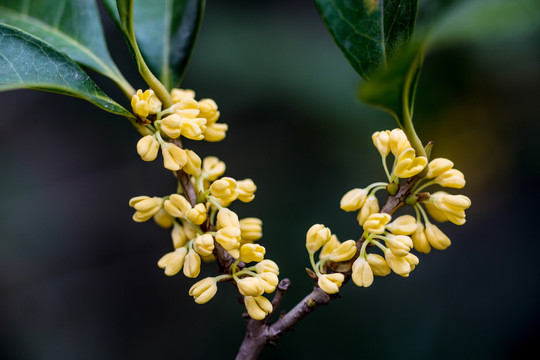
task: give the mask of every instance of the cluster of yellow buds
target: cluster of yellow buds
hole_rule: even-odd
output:
[[[132,107],[135,113],[144,123],[148,123],[147,128],[152,131],[153,135],[147,135],[140,139],[137,145],[137,150],[143,161],[151,161],[155,160],[161,148],[165,168],[175,172],[182,169],[189,174],[196,175],[200,172],[201,160],[197,154],[191,150],[183,149],[172,141],[182,136],[192,140],[205,140],[211,142],[222,141],[225,137],[229,125],[217,122],[220,115],[217,104],[211,99],[195,100],[195,94],[193,90],[173,89],[170,94],[174,104],[169,108],[161,110],[162,104],[152,90],[138,90],[132,98]]]
[[[324,291],[330,294],[337,293],[349,272],[343,273],[337,272],[327,273],[326,262],[353,262],[349,274],[356,286],[367,287],[371,285],[375,276],[385,276],[393,272],[406,278],[420,261],[410,250],[427,253],[433,248],[442,250],[450,246],[450,240],[438,227],[431,223],[422,205],[426,207],[428,213],[437,221],[450,221],[458,225],[465,223],[465,211],[471,204],[470,199],[463,195],[453,195],[440,191],[432,194],[420,191],[429,186],[437,184],[444,187],[461,188],[466,184],[463,173],[453,168],[453,163],[447,159],[440,158],[430,161],[424,156],[417,156],[406,135],[401,129],[373,133],[372,140],[381,156],[388,182],[376,182],[363,189],[357,188],[348,191],[341,199],[340,208],[348,212],[356,212],[359,225],[363,227],[362,237],[358,241],[348,240],[342,243],[323,225],[313,225],[307,232],[306,243],[312,267],[318,278],[318,285]],[[394,218],[389,214],[380,212],[380,206],[376,194],[379,190],[386,189],[390,195],[395,195],[400,185],[400,179],[409,179],[416,176],[405,203],[414,207],[417,216],[405,215]],[[391,172],[388,169],[386,159],[391,152],[395,159]],[[367,252],[369,246],[382,250],[382,255]],[[314,253],[320,249],[319,261],[315,264]]]
[[[235,260],[226,273],[213,277],[207,277],[194,284],[189,291],[196,303],[203,304],[212,299],[217,291],[217,283],[223,281],[233,282],[242,296],[248,313],[252,318],[260,320],[272,312],[271,302],[262,294],[274,292],[278,284],[279,268],[275,262],[264,258],[266,251],[264,247],[254,243],[262,237],[262,220],[252,217],[239,219],[237,214],[227,207],[236,200],[247,203],[254,199],[257,187],[251,179],[238,180],[223,176],[227,165],[216,157],[210,156],[202,159],[193,151],[182,148],[180,142],[176,140],[181,136],[191,140],[221,141],[225,136],[228,125],[217,123],[220,115],[216,103],[210,99],[195,100],[195,93],[191,90],[173,89],[170,94],[174,104],[170,108],[162,110],[162,104],[151,90],[139,90],[132,100],[132,106],[135,113],[153,134],[145,136],[137,143],[137,151],[144,161],[153,161],[161,150],[165,168],[174,171],[182,170],[188,176],[196,196],[187,196],[179,179],[178,192],[162,197],[139,196],[130,199],[130,206],[136,210],[133,216],[134,221],[143,222],[152,218],[161,227],[170,229],[174,250],[161,257],[157,263],[167,276],[173,276],[181,272],[188,278],[198,278],[202,262],[215,260],[216,248],[221,247]]]

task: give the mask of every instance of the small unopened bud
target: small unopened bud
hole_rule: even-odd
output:
[[[236,280],[238,289],[241,294],[245,296],[258,296],[264,294],[264,287],[262,282],[259,277],[250,277],[252,276],[241,279]]]
[[[197,237],[193,243],[193,247],[196,252],[200,255],[203,256],[207,256],[211,254],[214,249],[214,240],[212,235],[210,234],[204,234],[198,237]]]
[[[226,166],[224,162],[219,160],[218,158],[213,156],[208,156],[210,157],[205,157],[202,163],[202,170],[208,180],[213,181],[215,180],[224,174],[226,169]]]
[[[200,225],[206,221],[207,215],[207,213],[205,205],[201,203],[199,203],[194,207],[187,212],[187,219],[196,225]]]
[[[362,227],[364,223],[369,216],[374,213],[378,213],[380,209],[379,208],[379,204],[377,198],[373,195],[369,195],[371,196],[368,196],[357,217],[357,220]]]
[[[244,244],[240,249],[240,256],[242,260],[246,263],[253,262],[259,262],[263,260],[264,258],[265,253],[265,249],[263,246],[255,244]]]
[[[193,90],[189,89],[183,89],[174,88],[171,92],[171,97],[174,103],[179,103],[183,100],[188,99],[194,99],[195,97],[195,93]]]
[[[194,175],[199,175],[201,172],[201,160],[200,158],[194,151],[190,150],[186,150],[186,162],[183,169],[187,174]]]
[[[238,198],[241,201],[246,203],[251,201],[253,200],[255,196],[254,194],[257,188],[253,181],[250,179],[246,179],[237,182]]]
[[[237,183],[235,179],[228,177],[224,177],[215,181],[214,181],[210,187],[211,195],[217,198],[227,202],[232,202],[238,198]]]
[[[413,245],[412,239],[408,236],[402,235],[394,235],[388,234],[386,243],[388,247],[394,255],[402,257],[408,255]]]
[[[347,240],[339,245],[336,249],[334,249],[330,255],[330,260],[336,262],[341,262],[349,260],[354,257],[357,251],[356,242],[353,240]]]
[[[207,302],[212,299],[215,295],[217,291],[217,285],[215,279],[211,277],[208,277],[194,284],[189,290],[189,295],[194,297],[195,302],[199,304],[203,304]]]
[[[139,140],[137,144],[137,151],[138,153],[144,161],[151,161],[155,160],[159,151],[160,146],[158,142],[153,135],[146,135]]]
[[[257,273],[260,274],[266,272],[270,272],[276,274],[274,275],[279,275],[279,267],[274,261],[267,259],[260,261],[255,267]]]
[[[219,229],[227,227],[235,227],[240,228],[240,223],[238,219],[238,217],[236,213],[227,208],[223,208],[221,209],[220,209],[217,215],[217,221],[216,225],[217,229]]]
[[[340,273],[333,273],[331,274],[323,274],[319,276],[318,285],[321,289],[328,294],[334,294],[338,292],[344,280],[344,275]]]
[[[173,223],[173,217],[170,215],[162,208],[153,216],[155,223],[161,227],[166,229],[172,227]]]
[[[171,138],[176,139],[181,135],[182,125],[182,118],[176,114],[172,114],[162,119],[160,125],[161,131]]]
[[[444,187],[447,187],[460,189],[464,187],[466,183],[464,176],[462,172],[456,169],[451,169],[436,177],[434,181],[438,184]]]
[[[244,296],[244,303],[250,317],[256,320],[263,320],[268,314],[272,312],[273,308],[271,302],[263,296],[258,296],[254,297],[250,296]]]
[[[453,168],[454,165],[453,162],[445,158],[438,158],[431,160],[428,165],[428,169],[425,178],[429,179],[437,177],[447,171]]]
[[[320,253],[319,254],[319,258],[322,259],[330,256],[331,253],[341,244],[336,235],[334,234],[333,234],[328,242],[325,243],[322,248]]]
[[[165,254],[158,262],[159,267],[165,270],[165,275],[170,276],[176,275],[183,267],[185,258],[187,253],[187,248],[183,247],[175,250],[175,251]]]
[[[385,252],[385,258],[388,264],[393,271],[397,274],[404,277],[408,276],[411,270],[411,266],[409,262],[403,257],[396,256],[389,248]]]
[[[389,231],[396,235],[410,235],[415,232],[417,227],[416,220],[413,216],[409,215],[402,215],[390,223],[386,227]]]
[[[202,99],[198,102],[199,104],[200,112],[199,116],[206,118],[208,122],[208,125],[214,124],[219,118],[220,114],[219,110],[218,112],[218,107],[214,100],[210,99]]]
[[[184,275],[189,278],[195,278],[199,275],[200,271],[201,259],[198,253],[190,249],[185,259],[185,261],[183,269]]]
[[[390,131],[386,130],[387,131],[381,131],[375,132],[372,136],[373,143],[379,152],[381,156],[385,157],[389,154],[390,150],[389,142],[390,138]]]
[[[164,165],[165,168],[172,171],[177,171],[181,169],[186,164],[187,160],[187,156],[186,151],[171,143],[166,143],[161,146]]]
[[[451,245],[451,241],[437,226],[427,222],[425,231],[425,235],[430,245],[434,248],[438,250],[443,250],[447,248],[447,247]]]
[[[279,279],[277,275],[273,273],[269,272],[265,272],[257,276],[260,278],[263,285],[264,291],[266,293],[270,293],[274,292],[276,288],[279,283]]]
[[[384,213],[376,213],[370,215],[363,224],[364,230],[370,233],[377,234],[383,234],[385,229],[385,225],[391,220],[391,215]]]
[[[388,264],[385,259],[381,256],[380,255],[371,253],[372,254],[368,254],[366,258],[375,276],[385,276],[389,274],[390,274],[391,270]]]
[[[319,250],[324,244],[330,240],[331,236],[331,231],[323,225],[319,224],[314,224],[308,231],[306,235],[306,247],[308,251],[313,253]]]
[[[172,194],[164,203],[164,208],[171,216],[181,218],[186,218],[188,212],[192,207],[188,200],[183,196],[179,194]]]
[[[432,250],[431,249],[430,243],[429,243],[425,234],[425,230],[424,225],[420,222],[416,224],[418,225],[416,230],[411,236],[413,242],[413,246],[416,251],[423,253],[428,253]]]
[[[262,220],[254,217],[250,217],[248,218],[244,218],[239,221],[241,232],[241,238],[243,242],[251,242],[259,240],[262,236]]]
[[[225,123],[215,123],[206,127],[204,134],[204,140],[208,141],[209,142],[217,142],[221,141],[226,137],[226,133],[228,130],[228,125]]]
[[[412,148],[407,148],[401,152],[397,159],[397,163],[393,170],[394,174],[400,178],[409,178],[421,172],[426,166],[428,162],[426,157],[422,156],[416,158],[415,150]]]
[[[348,212],[355,211],[361,208],[364,203],[366,199],[367,193],[364,189],[355,188],[347,192],[342,198],[340,202],[340,208]]]
[[[221,245],[227,250],[231,250],[238,247],[240,240],[241,232],[239,228],[235,227],[226,227],[217,231],[215,237],[217,242]]]
[[[355,284],[360,287],[369,287],[373,282],[373,277],[374,275],[372,269],[364,257],[360,257],[355,260],[352,266],[352,279]]]

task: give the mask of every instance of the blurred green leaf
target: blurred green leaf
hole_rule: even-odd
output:
[[[23,30],[45,41],[69,55],[73,60],[98,72],[110,78],[122,87],[129,88],[108,52],[101,25],[98,9],[94,0],[65,0],[61,1],[33,0],[24,1],[18,0],[0,0],[0,23],[4,23]]]
[[[169,90],[179,84],[186,70],[189,59],[202,22],[206,0],[163,0],[161,1],[138,1],[132,2],[133,10],[133,21],[134,31],[138,47],[146,63],[150,69]],[[119,16],[119,9],[124,9],[120,12],[125,14],[131,1],[121,0],[102,0],[109,12],[127,37],[131,37],[129,31],[120,19],[122,18],[126,21],[125,15]],[[133,40],[131,39],[129,44],[133,47]]]
[[[84,99],[109,112],[128,117],[133,119],[133,115],[106,95],[84,71],[69,57],[42,40],[9,25],[0,24],[0,90],[27,88],[54,92]]]
[[[367,78],[380,67],[385,66],[402,46],[408,42],[413,32],[418,4],[418,0],[358,0],[354,1],[346,0],[316,0],[317,7],[330,33],[353,67],[362,77]]]

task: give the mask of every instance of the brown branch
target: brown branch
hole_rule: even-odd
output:
[[[321,290],[318,286],[315,286],[312,292],[303,299],[292,309],[286,313],[278,320],[273,324],[269,325],[267,319],[260,321],[249,319],[247,322],[246,333],[237,355],[236,360],[252,360],[257,359],[260,354],[267,345],[274,345],[279,338],[301,320],[316,309],[321,305],[327,305],[332,299],[339,298],[338,294],[330,295]],[[418,179],[414,177],[406,180],[403,185],[399,186],[398,190],[396,194],[388,197],[387,201],[380,211],[392,215],[400,208],[405,205],[405,200],[414,186]],[[357,255],[351,260],[347,262],[329,264],[330,268],[346,274],[346,283],[350,278],[349,274],[354,260],[358,255],[357,251]],[[361,245],[362,238],[358,241]]]

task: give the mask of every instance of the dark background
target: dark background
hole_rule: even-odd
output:
[[[12,91],[0,95],[0,359],[94,359],[233,358],[244,335],[243,310],[232,287],[222,284],[215,298],[207,305],[196,305],[186,292],[195,281],[182,276],[166,277],[155,262],[172,248],[169,233],[150,222],[139,224],[132,222],[128,199],[138,195],[165,195],[175,191],[175,180],[158,162],[144,163],[135,152],[138,135],[125,119],[106,113],[81,100],[35,91]],[[464,227],[444,223],[440,227],[454,242],[449,249],[420,256],[420,264],[408,279],[394,275],[376,279],[371,288],[344,287],[342,298],[316,311],[262,355],[264,359],[345,357],[379,359],[518,359],[539,340],[540,246],[537,233],[540,75],[540,35],[532,33],[443,49],[428,55],[418,89],[415,123],[422,140],[435,140],[434,157],[450,157],[467,178],[467,187],[460,192],[473,199]],[[377,152],[370,142],[373,131],[396,127],[392,117],[360,103],[354,96],[361,81],[330,38],[311,1],[209,1],[206,17],[183,87],[196,89],[198,98],[214,98],[231,130],[222,143],[189,143],[202,156],[216,154],[228,164],[227,175],[240,179],[251,177],[259,187],[253,203],[233,205],[240,216],[262,217],[267,256],[280,264],[281,276],[291,278],[293,284],[283,304],[288,309],[309,292],[313,284],[303,269],[310,264],[304,247],[305,231],[314,223],[325,223],[343,240],[360,236],[354,215],[339,210],[339,199],[349,189],[385,179]],[[142,87],[121,36],[106,18],[111,51],[135,86]],[[127,107],[129,103],[109,81],[95,75],[102,88]],[[203,274],[214,274],[214,264],[205,265]]]

